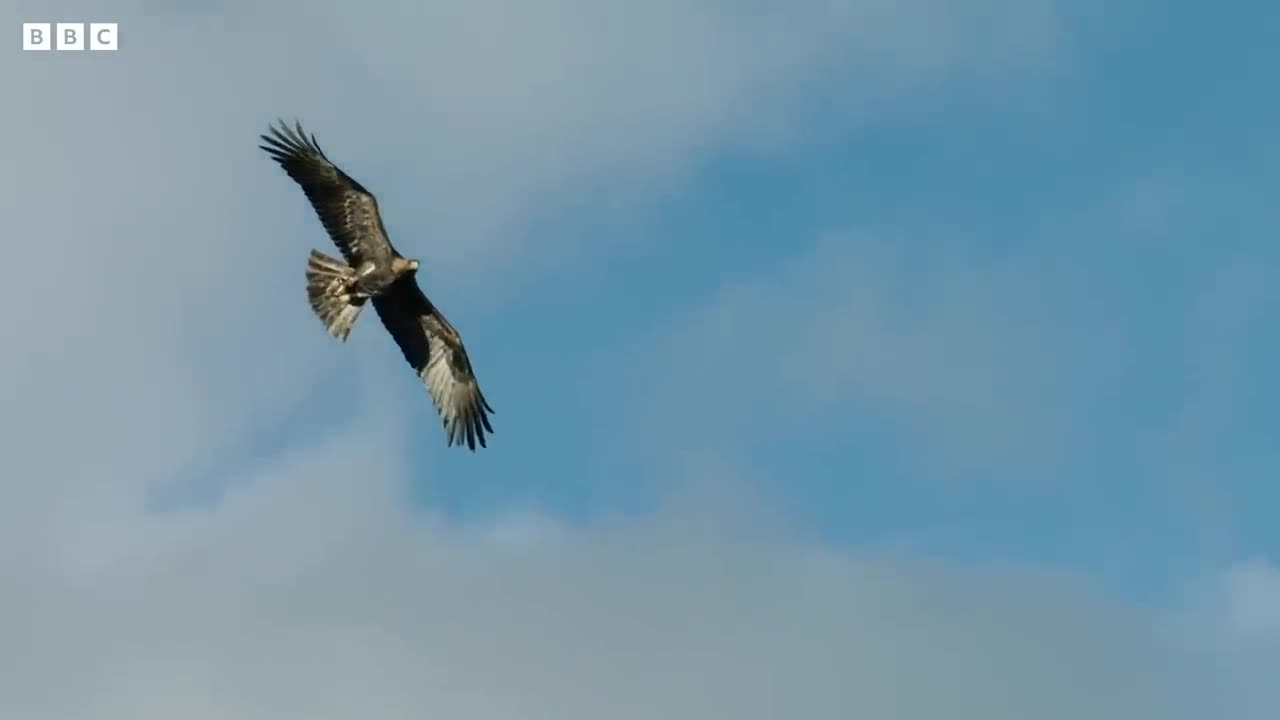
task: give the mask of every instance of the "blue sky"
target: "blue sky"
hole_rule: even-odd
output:
[[[1148,602],[1172,603],[1204,566],[1239,553],[1280,554],[1270,509],[1275,506],[1274,389],[1264,375],[1277,344],[1262,328],[1276,304],[1269,190],[1277,182],[1276,99],[1263,89],[1280,53],[1268,44],[1275,13],[1238,14],[1149,5],[1114,9],[1104,17],[1064,10],[1069,41],[1049,63],[995,84],[966,84],[913,98],[860,126],[820,113],[842,87],[836,80],[805,101],[804,137],[776,149],[711,151],[683,178],[638,212],[608,213],[610,188],[598,188],[532,231],[576,238],[585,255],[514,292],[519,300],[470,322],[478,343],[534,348],[553,337],[555,347],[481,366],[508,399],[497,452],[454,458],[423,447],[421,463],[447,462],[448,478],[423,482],[431,499],[461,511],[486,512],[525,502],[573,517],[641,503],[649,496],[651,446],[627,441],[632,415],[667,377],[652,377],[655,362],[690,366],[660,340],[730,287],[771,288],[827,236],[872,235],[887,260],[880,282],[902,296],[931,295],[929,266],[963,261],[981,286],[992,273],[1012,286],[995,294],[994,321],[1007,313],[1044,345],[1052,366],[1011,369],[1053,389],[1052,407],[1030,409],[1061,424],[1046,440],[1053,454],[1014,465],[969,469],[946,461],[914,462],[923,441],[911,425],[847,396],[816,415],[780,418],[771,411],[777,384],[741,382],[736,435],[723,448],[759,469],[767,489],[800,523],[842,543],[921,532],[933,551],[975,561],[989,556],[1095,573],[1117,592]],[[785,343],[786,328],[760,328],[759,346],[745,345],[716,372],[746,380],[772,334]],[[713,426],[725,421],[715,405],[691,396],[669,411]],[[548,397],[565,397],[555,422],[538,422]],[[992,342],[958,328],[953,342]],[[1032,388],[995,386],[993,393],[1020,393]],[[788,372],[812,373],[801,359]],[[530,461],[548,473],[521,473]]]
[[[1276,339],[1280,100],[1269,90],[1280,61],[1280,11],[1267,4],[959,0],[733,3],[379,3],[372,13],[324,3],[264,10],[246,0],[203,11],[120,0],[115,17],[122,49],[111,56],[20,53],[0,73],[29,102],[4,127],[18,169],[1,186],[14,266],[48,269],[0,286],[0,298],[20,308],[1,367],[0,450],[11,470],[0,484],[0,560],[16,609],[0,615],[0,646],[0,709],[37,717],[269,717],[283,707],[315,717],[418,717],[428,711],[471,717],[846,717],[852,707],[876,718],[984,717],[1269,718],[1280,712],[1280,561]],[[373,317],[363,318],[345,347],[327,337],[300,294],[306,251],[331,248],[303,195],[255,145],[275,117],[299,117],[336,162],[376,193],[397,247],[423,260],[425,289],[462,333],[495,416],[491,446],[474,454],[447,448],[430,400]],[[21,3],[5,22],[76,19],[86,7]]]

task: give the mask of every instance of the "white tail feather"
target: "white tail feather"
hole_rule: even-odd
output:
[[[324,324],[330,335],[342,342],[346,341],[366,301],[365,297],[353,296],[347,291],[347,284],[354,275],[354,269],[342,262],[312,249],[307,265],[306,273],[308,298],[313,311]]]

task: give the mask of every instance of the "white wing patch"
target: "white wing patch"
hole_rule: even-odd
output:
[[[450,445],[463,443],[467,438],[467,429],[475,422],[474,416],[478,409],[475,384],[471,381],[461,380],[455,375],[451,365],[453,349],[435,334],[428,331],[428,362],[422,373],[423,380],[443,421],[445,431]]]

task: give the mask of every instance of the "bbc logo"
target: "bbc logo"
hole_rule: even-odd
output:
[[[23,23],[23,51],[41,51],[53,49],[69,51],[82,51],[86,49],[86,40],[90,51],[114,51],[118,49],[117,23],[88,23],[87,33],[85,23]]]

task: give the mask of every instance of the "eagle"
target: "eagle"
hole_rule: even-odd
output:
[[[402,256],[392,244],[383,223],[375,196],[326,157],[314,136],[306,134],[297,119],[291,128],[281,120],[270,126],[260,146],[301,189],[345,262],[313,249],[306,263],[306,289],[310,307],[332,337],[345,344],[362,310],[370,303],[403,355],[429,393],[440,416],[449,448],[464,442],[473,453],[477,444],[486,448],[486,433],[494,433],[488,415],[494,413],[481,391],[460,334],[427,297],[417,282],[420,260]]]

